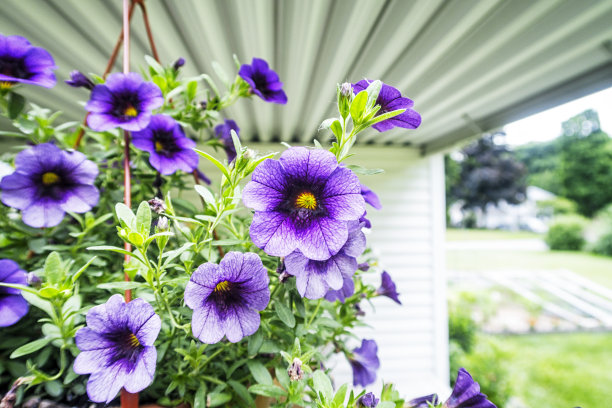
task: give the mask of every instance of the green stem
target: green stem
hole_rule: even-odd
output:
[[[314,319],[317,315],[321,305],[322,301],[320,298],[317,304],[317,305],[306,326],[306,328],[309,328],[312,323]]]

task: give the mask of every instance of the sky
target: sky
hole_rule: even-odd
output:
[[[509,124],[503,127],[506,133],[505,142],[511,146],[515,146],[525,144],[531,142],[540,142],[552,140],[562,134],[562,130],[561,123],[572,117],[589,109],[594,109],[599,115],[601,129],[612,136],[612,87],[608,89],[595,93],[539,113]]]

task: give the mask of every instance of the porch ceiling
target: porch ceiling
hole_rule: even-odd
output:
[[[247,140],[300,142],[308,144],[313,138],[326,139],[328,135],[316,135],[320,121],[334,114],[335,86],[337,82],[377,78],[395,86],[415,101],[415,107],[422,115],[424,124],[416,131],[394,130],[381,134],[375,131],[364,134],[358,142],[416,146],[426,153],[442,150],[464,139],[552,106],[612,85],[612,1],[512,0],[439,0],[415,1],[393,0],[187,0],[175,1],[147,0],[147,7],[159,53],[164,64],[185,56],[184,74],[189,76],[212,71],[210,61],[216,61],[228,72],[235,72],[232,53],[245,63],[255,56],[268,60],[284,82],[289,101],[287,106],[275,106],[257,101],[241,101],[226,112],[240,124],[242,137]],[[64,80],[72,69],[101,74],[119,33],[121,24],[121,0],[4,0],[0,29],[6,35],[18,34],[28,37],[33,44],[50,49],[59,67],[57,79]],[[84,93],[59,83],[53,90],[27,89],[26,93],[38,104],[62,110],[66,119],[81,120],[84,110],[77,101],[87,98]],[[144,64],[143,55],[150,54],[141,14],[137,9],[133,22],[132,60],[134,70]]]

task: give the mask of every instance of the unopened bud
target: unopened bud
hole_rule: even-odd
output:
[[[201,101],[200,104],[202,110],[206,110],[207,108],[207,101]]]
[[[352,92],[352,86],[350,83],[346,83],[346,82],[341,85],[340,92],[343,97],[348,98],[351,96]]]
[[[349,114],[351,101],[353,96],[352,85],[349,83],[344,83],[338,87],[338,91],[337,102],[339,111],[343,119],[347,118]]]
[[[167,231],[169,228],[168,218],[164,216],[162,216],[158,218],[157,225],[157,229],[160,231]]]
[[[354,304],[355,314],[357,316],[365,316],[366,314],[361,308],[359,303]]]
[[[164,201],[157,197],[154,198],[148,201],[148,203],[152,211],[156,212],[158,214],[164,213],[166,209]]]
[[[72,87],[76,88],[81,87],[91,90],[95,87],[95,85],[92,80],[91,80],[85,75],[77,70],[75,70],[70,73],[70,80],[66,80],[65,83]]]
[[[35,274],[33,272],[29,272],[26,277],[27,283],[27,285],[33,287],[38,288],[40,287],[42,282],[40,278]]]
[[[288,374],[291,381],[298,381],[302,379],[303,377],[302,362],[300,359],[296,357],[291,364],[288,369]]]
[[[368,271],[370,267],[369,263],[365,262],[364,263],[360,263],[358,266],[358,269],[364,271]]]
[[[256,156],[257,155],[255,150],[248,148],[244,151],[243,156],[245,158],[251,160],[249,159],[254,159]]]
[[[182,67],[185,63],[185,59],[181,57],[175,62],[173,66],[174,70],[177,70]]]
[[[372,392],[368,392],[357,400],[357,406],[359,407],[370,408],[374,408],[378,405],[379,399],[375,397],[375,396]]]

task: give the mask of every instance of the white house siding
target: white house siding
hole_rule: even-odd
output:
[[[411,397],[433,392],[443,393],[448,386],[448,339],[444,265],[444,177],[443,160],[441,155],[421,157],[416,149],[368,146],[353,149],[356,154],[354,162],[368,168],[383,168],[386,173],[372,176],[362,176],[361,180],[379,195],[383,206],[381,212],[368,207],[368,215],[373,227],[371,233],[367,235],[369,244],[380,257],[380,266],[390,273],[397,286],[402,306],[396,304],[388,298],[378,298],[373,301],[374,310],[366,304],[367,322],[370,326],[358,329],[359,338],[375,339],[378,345],[381,364],[378,381],[393,382],[404,396]],[[352,378],[350,368],[343,359],[338,359],[336,368],[336,383],[347,382]],[[371,283],[379,286],[380,276],[372,276]],[[378,384],[371,389],[379,390]]]

